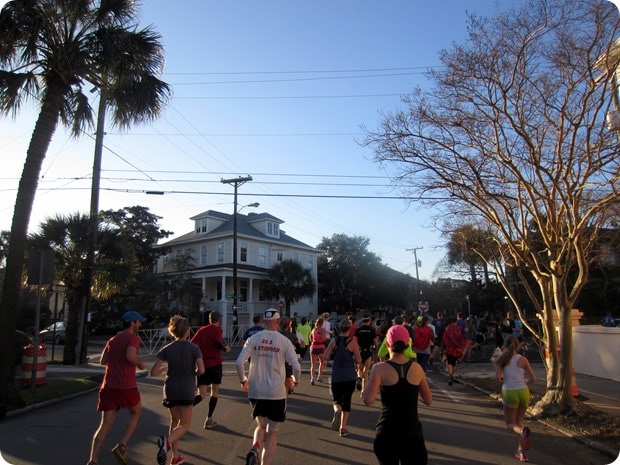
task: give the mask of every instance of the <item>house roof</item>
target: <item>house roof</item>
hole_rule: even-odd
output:
[[[318,250],[286,234],[281,228],[279,238],[265,235],[250,224],[268,220],[282,225],[284,222],[276,217],[268,213],[250,213],[247,215],[237,213],[237,236],[243,238],[253,238],[265,242],[269,242],[286,246],[315,250]],[[164,246],[171,246],[189,242],[209,240],[229,236],[233,234],[233,215],[211,210],[209,210],[189,218],[194,221],[198,219],[208,218],[212,218],[224,221],[224,223],[210,232],[202,234],[196,234],[192,231],[159,245]]]

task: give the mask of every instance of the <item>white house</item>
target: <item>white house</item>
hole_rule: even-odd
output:
[[[233,256],[234,240],[233,215],[209,210],[190,218],[195,223],[193,231],[159,245],[159,247],[170,247],[169,253],[158,260],[156,273],[175,273],[175,259],[189,254],[193,259],[193,267],[189,272],[201,287],[203,295],[201,309],[205,311],[217,310],[223,315],[222,322],[226,332],[226,327],[232,323],[233,285]],[[320,251],[289,236],[281,228],[283,221],[267,213],[250,213],[246,215],[237,213],[237,286],[238,304],[242,308],[238,311],[239,325],[246,325],[252,322],[253,314],[278,305],[277,301],[267,300],[262,294],[262,283],[270,267],[277,262],[290,259],[296,261],[311,270],[313,276],[317,282],[317,257]],[[317,313],[317,293],[313,296],[291,304],[291,313],[297,313],[301,316]]]

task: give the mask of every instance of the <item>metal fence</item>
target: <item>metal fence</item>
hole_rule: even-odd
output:
[[[163,346],[169,343],[173,340],[168,331],[167,327],[161,328],[140,330],[139,334],[141,341],[141,353],[148,355],[156,354]],[[224,335],[224,342],[232,347],[241,345],[242,337],[250,325],[239,325],[235,326],[229,325]],[[195,333],[201,326],[190,327],[190,340]]]

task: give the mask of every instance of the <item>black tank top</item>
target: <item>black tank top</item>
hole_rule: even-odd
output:
[[[376,427],[378,433],[385,434],[407,436],[422,434],[421,424],[418,417],[418,400],[419,386],[411,384],[407,381],[407,373],[414,360],[410,360],[402,365],[387,360],[386,363],[393,367],[399,373],[399,379],[396,384],[389,386],[380,386],[382,408]]]

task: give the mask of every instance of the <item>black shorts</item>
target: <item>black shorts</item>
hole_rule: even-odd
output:
[[[172,408],[178,406],[192,406],[194,402],[194,399],[188,400],[175,400],[165,399],[162,401],[162,405],[167,408]]]
[[[287,404],[286,399],[277,400],[257,399],[249,399],[250,404],[252,407],[252,417],[255,418],[258,416],[265,417],[276,422],[284,422],[286,418],[286,408]]]
[[[224,365],[220,364],[212,367],[206,368],[204,374],[198,375],[197,380],[197,386],[215,384],[220,385],[222,382],[223,370],[223,366]]]
[[[369,348],[363,348],[360,350],[361,360],[362,360],[362,364],[368,359],[372,357],[373,353],[373,350]]]

